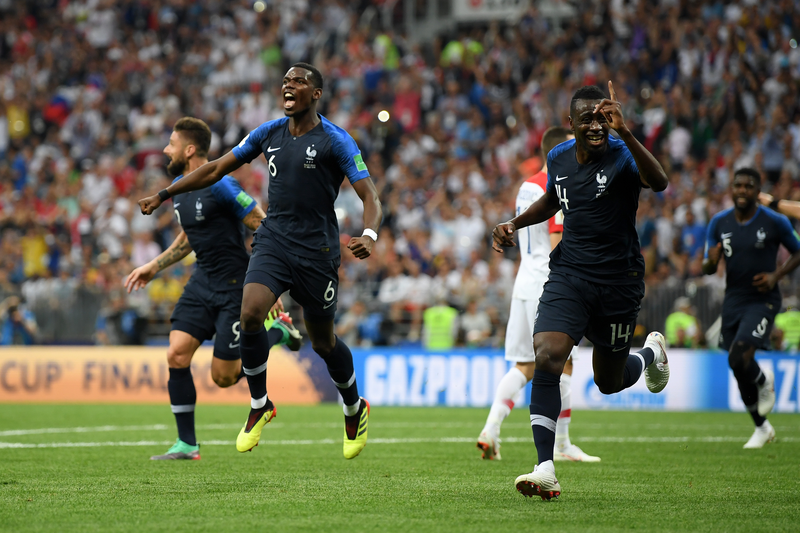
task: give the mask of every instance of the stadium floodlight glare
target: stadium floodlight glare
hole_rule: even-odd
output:
[[[378,120],[384,123],[388,121],[390,117],[389,111],[383,110],[378,113]]]

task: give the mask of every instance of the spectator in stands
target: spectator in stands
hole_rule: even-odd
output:
[[[25,308],[19,297],[12,296],[5,299],[0,305],[0,346],[21,345],[32,345],[36,343],[37,329],[36,320],[34,314]]]
[[[449,349],[455,346],[459,328],[458,311],[447,303],[447,301],[442,299],[437,302],[437,304],[425,310],[423,314],[423,333],[422,335],[423,347],[429,350],[444,350]]]
[[[668,346],[672,347],[687,348],[697,348],[701,343],[703,332],[696,317],[696,313],[688,297],[683,296],[676,299],[674,305],[674,311],[667,317],[665,325],[665,335]]]
[[[785,310],[776,315],[775,322],[772,334],[773,345],[775,349],[796,352],[800,349],[800,312],[797,308],[797,302],[798,300],[796,296],[790,296],[784,299],[784,306]]]
[[[472,347],[484,345],[491,334],[492,330],[492,326],[490,317],[485,311],[479,310],[477,302],[475,299],[468,301],[465,312],[459,318],[461,333],[467,345]]]

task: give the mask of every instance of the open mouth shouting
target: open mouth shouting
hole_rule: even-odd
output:
[[[284,105],[284,110],[290,110],[294,107],[296,102],[296,98],[295,94],[289,91],[283,91]]]

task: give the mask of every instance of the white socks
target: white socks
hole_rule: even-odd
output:
[[[343,403],[343,411],[346,417],[347,416],[353,416],[357,414],[360,407],[361,401],[359,397],[359,401],[355,404],[351,406],[345,405]]]
[[[251,398],[251,408],[255,409],[259,409],[263,408],[266,404],[268,396],[266,395],[259,399]]]
[[[500,426],[505,418],[509,415],[514,406],[513,400],[526,385],[528,381],[524,374],[515,366],[506,373],[500,381],[497,388],[495,398],[488,416],[484,430],[499,434]]]
[[[569,436],[569,426],[571,419],[571,375],[562,374],[560,381],[561,403],[561,410],[556,427],[556,448],[560,450],[568,448],[571,444]]]

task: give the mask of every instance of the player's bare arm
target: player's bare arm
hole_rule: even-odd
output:
[[[139,200],[139,204],[142,214],[151,215],[162,203],[166,199],[177,194],[198,190],[208,187],[219,181],[226,175],[241,167],[243,163],[237,159],[233,152],[229,152],[220,158],[206,163],[169,186],[165,190],[167,194],[163,196],[163,191],[158,194]]]
[[[362,201],[364,209],[364,225],[365,231],[369,230],[376,235],[382,219],[382,209],[377,190],[372,179],[368,177],[353,183],[353,187]],[[365,234],[359,237],[352,237],[346,246],[350,249],[354,256],[360,259],[365,259],[370,256],[375,240],[370,236]]]
[[[609,126],[616,130],[629,149],[638,167],[642,183],[657,192],[665,190],[668,185],[668,177],[660,164],[655,158],[633,135],[625,123],[620,103],[617,99],[612,82],[608,81],[610,99],[603,99],[595,108],[595,113],[600,112],[605,118]]]
[[[779,213],[792,218],[800,218],[800,202],[780,199],[775,199],[772,195],[761,192],[758,197],[760,203],[765,206],[770,207]]]
[[[788,274],[794,271],[800,264],[800,250],[791,255],[775,272],[769,273],[761,273],[754,276],[753,281],[753,286],[757,288],[761,292],[766,293],[771,291],[775,286],[777,282]]]
[[[253,231],[256,231],[260,225],[262,220],[267,216],[258,204],[242,219],[242,223],[249,229]]]
[[[185,231],[181,231],[173,242],[167,249],[154,259],[146,264],[137,268],[130,273],[125,280],[124,285],[129,293],[144,287],[150,281],[154,278],[157,273],[184,258],[191,253],[192,249]]]
[[[707,258],[703,260],[702,266],[702,270],[703,274],[708,275],[716,273],[721,255],[722,247],[722,243],[717,243],[717,245],[712,248],[709,248]]]
[[[498,252],[503,253],[502,248],[516,246],[512,236],[514,232],[519,229],[546,221],[557,213],[560,209],[560,205],[556,196],[547,190],[544,195],[528,207],[528,209],[510,221],[498,224],[494,229],[492,233],[493,242],[491,247]]]

